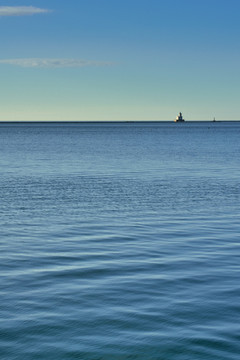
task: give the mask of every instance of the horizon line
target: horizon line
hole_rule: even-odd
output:
[[[159,123],[163,122],[168,123],[174,123],[174,120],[0,120],[0,123],[142,123],[144,122]],[[184,123],[203,122],[212,122],[216,123],[221,122],[240,122],[240,119],[236,120],[229,119],[227,120],[207,120],[203,120],[197,119],[199,120],[185,120]]]

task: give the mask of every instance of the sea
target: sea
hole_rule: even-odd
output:
[[[165,122],[112,122],[0,123],[0,360],[227,360],[239,360],[240,356],[240,122],[188,122],[183,123]]]

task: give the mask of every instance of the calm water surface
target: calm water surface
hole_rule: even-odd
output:
[[[0,352],[2,360],[68,360],[72,359],[93,360],[200,360],[204,359],[239,360],[240,348],[240,210],[240,180],[239,176],[240,158],[240,123],[211,123],[116,123],[0,124],[0,285]]]

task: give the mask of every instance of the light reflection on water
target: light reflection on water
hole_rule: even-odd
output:
[[[1,256],[0,269],[2,290],[0,295],[1,305],[0,347],[3,359],[87,359],[187,360],[198,359],[237,359],[240,351],[238,315],[239,311],[239,176],[239,123],[187,123],[183,124],[161,123],[131,123],[121,124],[1,124],[0,129]]]

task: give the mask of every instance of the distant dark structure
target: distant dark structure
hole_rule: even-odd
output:
[[[184,122],[185,121],[182,116],[182,115],[181,111],[174,121],[177,122]]]

